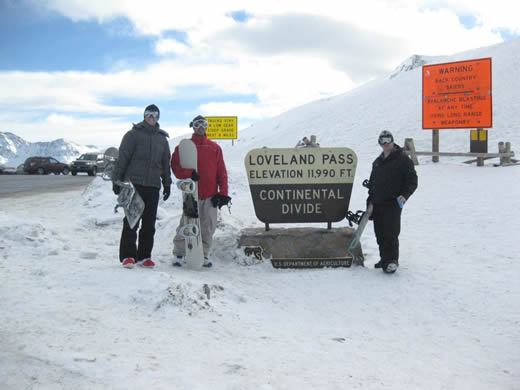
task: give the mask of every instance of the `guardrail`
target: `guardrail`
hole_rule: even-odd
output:
[[[477,166],[484,166],[484,160],[495,158],[500,158],[500,164],[493,164],[496,166],[502,166],[519,165],[520,161],[513,159],[515,155],[514,151],[511,150],[511,142],[498,142],[498,153],[475,153],[470,152],[466,153],[460,152],[432,152],[416,151],[413,139],[411,138],[406,138],[404,145],[404,152],[410,156],[415,165],[420,165],[417,156],[431,156],[438,157],[442,156],[449,157],[475,157],[474,159],[463,162],[468,164],[477,162]]]

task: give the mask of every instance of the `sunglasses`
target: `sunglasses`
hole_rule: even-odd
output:
[[[202,129],[206,130],[207,129],[209,125],[206,119],[198,119],[192,123],[192,127],[195,129]]]
[[[389,144],[393,142],[393,138],[390,136],[381,136],[383,137],[379,137],[378,142],[380,145]]]
[[[145,111],[144,114],[145,119],[146,117],[150,116],[158,120],[160,115],[159,112],[155,111]]]

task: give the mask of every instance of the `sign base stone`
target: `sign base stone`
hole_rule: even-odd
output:
[[[265,258],[270,258],[274,268],[311,268],[334,267],[349,267],[353,264],[363,266],[364,260],[361,245],[357,246],[351,253],[346,250],[347,243],[354,233],[354,229],[347,227],[327,229],[313,228],[276,228],[266,231],[262,228],[250,228],[242,230],[239,240],[239,247],[244,248],[245,255],[260,255]]]

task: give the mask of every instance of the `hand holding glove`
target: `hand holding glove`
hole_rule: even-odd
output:
[[[219,209],[223,206],[228,205],[229,202],[230,204],[231,198],[231,197],[219,194],[215,194],[211,199],[211,200],[213,207],[218,207]]]
[[[112,189],[115,195],[119,195],[121,191],[121,187],[118,185],[114,183],[113,184]]]
[[[171,186],[169,185],[165,186],[163,186],[163,201],[166,201],[169,197],[171,193]]]
[[[196,170],[193,170],[191,177],[191,179],[195,182],[199,181],[200,177],[200,176],[197,172]]]

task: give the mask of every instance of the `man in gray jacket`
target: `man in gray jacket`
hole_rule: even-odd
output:
[[[125,217],[120,242],[119,258],[124,268],[133,268],[136,263],[142,267],[153,268],[155,264],[150,257],[153,247],[155,227],[161,182],[163,187],[163,200],[166,201],[170,195],[171,188],[170,159],[171,154],[167,138],[168,134],[160,128],[158,121],[160,114],[159,108],[153,104],[146,107],[143,121],[133,126],[132,130],[128,131],[123,138],[119,150],[119,156],[115,165],[112,177],[113,182],[120,181],[129,181],[133,184],[145,203],[145,207],[141,217],[138,244],[136,246],[138,224],[132,229]],[[116,195],[120,193],[120,187],[113,183],[113,190]]]

